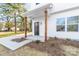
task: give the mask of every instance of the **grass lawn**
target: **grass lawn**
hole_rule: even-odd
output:
[[[17,32],[16,34],[13,32],[0,32],[0,38],[9,36],[19,34],[23,34],[25,32]]]

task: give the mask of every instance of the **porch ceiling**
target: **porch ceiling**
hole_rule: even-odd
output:
[[[44,12],[47,8],[47,10],[52,8],[53,4],[49,3],[50,4],[45,4],[36,8],[32,10],[27,12],[26,15],[28,17],[32,17],[30,18],[41,16],[45,15],[44,14]]]

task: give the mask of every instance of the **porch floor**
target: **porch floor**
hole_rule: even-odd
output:
[[[29,40],[34,40],[32,41],[39,40],[43,42],[44,42],[44,36],[38,36],[28,35],[27,38]]]

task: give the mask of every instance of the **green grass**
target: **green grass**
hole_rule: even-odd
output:
[[[13,32],[3,32],[3,34],[0,34],[0,38],[9,36],[19,34],[23,34],[25,32],[17,32],[16,34]]]

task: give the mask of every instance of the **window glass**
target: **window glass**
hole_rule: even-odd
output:
[[[72,17],[68,17],[67,20],[68,25],[69,24],[73,24],[78,23],[78,16],[74,16]]]
[[[60,25],[66,24],[65,23],[65,19],[63,18],[58,18],[57,20],[57,24]]]
[[[67,27],[68,31],[78,31],[78,25],[68,25]]]
[[[79,15],[78,17],[78,24],[79,22]]]
[[[65,31],[65,26],[63,25],[57,25],[57,31]]]
[[[72,17],[68,17],[67,20],[67,31],[78,31],[78,23],[79,19],[78,21],[78,16],[74,16]]]
[[[56,23],[57,25],[57,31],[65,31],[65,18],[58,18]]]

